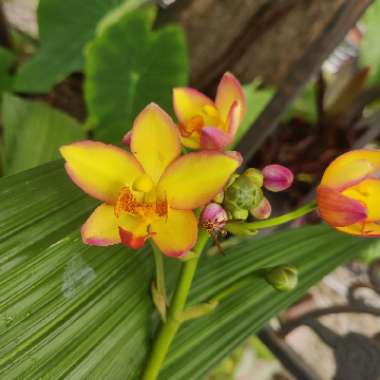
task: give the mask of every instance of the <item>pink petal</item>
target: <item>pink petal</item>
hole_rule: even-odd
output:
[[[317,201],[321,217],[324,220],[329,224],[335,227],[343,227],[352,225],[360,221],[366,220],[367,216],[367,209],[362,203],[358,201],[345,196],[336,190],[324,185],[320,185],[317,189]]]
[[[222,150],[228,145],[232,142],[232,138],[221,130],[217,128],[213,127],[204,127],[201,131],[201,148],[207,150]]]

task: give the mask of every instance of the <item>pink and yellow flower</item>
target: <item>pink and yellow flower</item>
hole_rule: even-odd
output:
[[[166,113],[155,104],[150,104],[139,114],[134,123],[130,140],[130,153],[115,146],[93,141],[82,141],[61,147],[60,151],[66,162],[65,167],[68,174],[77,186],[93,197],[103,202],[90,216],[82,227],[81,232],[83,241],[90,245],[104,246],[121,243],[134,248],[141,248],[150,236],[163,253],[170,256],[180,256],[192,248],[197,240],[197,220],[192,210],[208,203],[222,188],[239,165],[239,161],[234,156],[217,152],[198,152],[180,156],[181,146],[177,127]]]
[[[187,147],[195,149],[222,150],[227,146],[232,143],[237,130],[245,114],[246,106],[245,96],[238,80],[230,73],[225,73],[218,86],[216,97],[214,102],[205,95],[192,88],[175,88],[173,94],[174,109],[179,122],[182,143]]]
[[[341,231],[349,234],[370,237],[380,237],[380,150],[362,150],[350,151],[340,156],[329,165],[324,174],[320,185],[317,190],[317,201],[321,217],[329,224]]]

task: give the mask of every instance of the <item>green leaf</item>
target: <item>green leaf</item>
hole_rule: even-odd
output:
[[[85,96],[89,113],[88,125],[94,129],[95,136],[99,139],[109,141],[119,141],[122,137],[132,126],[133,121],[137,114],[150,102],[156,102],[165,110],[171,109],[172,88],[187,83],[187,58],[184,33],[178,26],[168,26],[157,31],[151,31],[153,16],[152,9],[147,11],[136,11],[128,13],[103,31],[86,50],[86,69]]]
[[[369,77],[367,83],[374,85],[380,83],[380,46],[379,42],[380,22],[379,24],[380,16],[380,3],[376,1],[371,4],[371,5],[361,19],[360,24],[362,25],[363,39],[360,49],[360,63],[364,66],[369,66],[370,68]]]
[[[314,81],[310,81],[297,97],[288,111],[281,117],[285,120],[287,120],[294,117],[301,118],[310,123],[313,124],[317,123],[318,114],[316,102],[316,94],[315,90]]]
[[[83,129],[77,121],[65,114],[50,107],[46,103],[28,101],[10,94],[3,94],[2,112],[4,132],[4,170],[5,174],[12,174],[41,164],[59,158],[58,148],[63,145],[86,137]]]
[[[15,82],[15,90],[23,92],[47,92],[55,84],[61,81],[70,73],[81,70],[84,65],[83,49],[88,42],[93,39],[98,22],[111,10],[122,4],[126,0],[40,0],[38,8],[38,19],[40,39],[40,47],[36,54],[19,69]]]
[[[10,74],[10,70],[11,66],[15,63],[16,59],[16,58],[12,52],[7,49],[3,48],[5,47],[0,46],[0,92],[8,90],[12,87],[13,78]]]
[[[243,121],[238,130],[234,141],[233,146],[236,146],[244,135],[246,134],[257,118],[271,99],[275,91],[271,88],[260,88],[261,80],[256,79],[250,84],[242,86],[246,97],[247,111]]]
[[[147,249],[135,253],[120,246],[104,248],[86,246],[80,241],[79,229],[85,218],[97,203],[84,195],[68,181],[60,160],[13,176],[0,179],[0,297],[0,378],[31,380],[40,379],[140,379],[140,373],[150,347],[154,323],[157,319],[150,297],[149,289],[153,275],[153,261]],[[202,379],[209,370],[278,312],[302,296],[309,288],[337,266],[349,260],[368,247],[371,241],[349,237],[322,226],[291,230],[266,237],[249,239],[227,249],[225,256],[203,257],[191,295],[191,305],[203,302],[244,276],[253,274],[252,284],[223,300],[214,312],[197,320],[189,322],[179,331],[160,379],[165,380]],[[299,286],[290,293],[278,293],[259,276],[260,268],[288,263],[296,265],[299,271]]]

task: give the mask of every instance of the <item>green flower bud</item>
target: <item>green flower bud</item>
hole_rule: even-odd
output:
[[[253,168],[248,168],[243,174],[243,176],[247,177],[251,182],[252,184],[261,188],[263,185],[264,181],[264,177],[260,170]]]
[[[223,204],[225,209],[228,213],[233,219],[246,220],[249,214],[249,211],[252,207],[256,207],[261,201],[263,197],[263,193],[260,187],[256,185],[252,184],[251,180],[245,175],[241,175],[232,182],[226,190]]]
[[[281,291],[290,291],[294,289],[297,285],[298,281],[298,272],[295,267],[290,265],[284,266],[279,266],[272,269],[266,273],[266,278],[267,282],[273,286],[276,290]]]

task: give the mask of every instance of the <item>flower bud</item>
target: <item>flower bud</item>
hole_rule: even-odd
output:
[[[294,289],[297,285],[298,281],[298,272],[295,267],[290,265],[284,266],[279,266],[272,269],[266,273],[266,278],[267,282],[273,286],[276,290],[281,291],[290,291]]]
[[[251,182],[252,184],[261,188],[263,186],[264,178],[262,173],[260,170],[253,168],[248,168],[243,174],[243,176],[247,177]]]
[[[200,222],[201,226],[209,232],[222,230],[224,226],[228,219],[226,211],[224,210],[222,206],[216,203],[209,203],[204,209],[202,213],[200,218]]]
[[[281,165],[275,164],[267,165],[262,171],[264,178],[264,187],[269,190],[273,192],[277,192],[285,190],[291,186],[293,182],[294,178],[293,173],[287,168]]]
[[[122,143],[125,145],[130,146],[132,134],[132,131],[128,131],[123,137],[122,139]]]
[[[216,203],[222,204],[224,199],[224,193],[223,191],[219,193],[213,198],[213,201]]]
[[[257,207],[263,198],[263,194],[261,188],[255,185],[253,185],[249,178],[243,175],[241,175],[229,186],[225,192],[224,205],[225,208],[229,214],[233,219],[246,220],[249,214],[249,209],[253,207]]]
[[[261,219],[260,220],[269,218],[271,214],[272,208],[271,210],[271,206],[267,198],[264,197],[260,203],[256,208],[251,208],[250,211],[251,215],[257,219]]]

